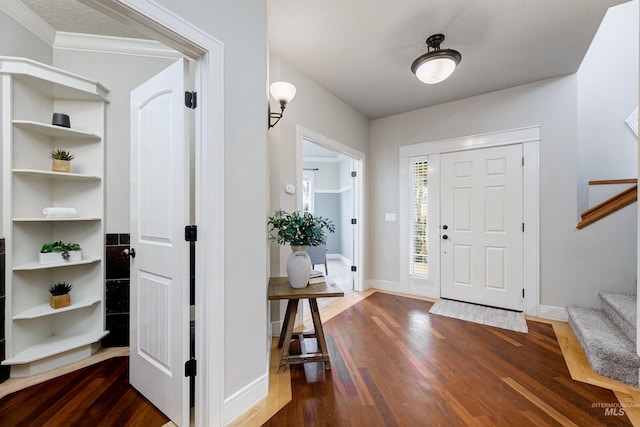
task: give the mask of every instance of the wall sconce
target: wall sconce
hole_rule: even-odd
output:
[[[426,43],[428,47],[428,52],[417,58],[411,65],[411,70],[422,83],[435,84],[441,82],[449,77],[453,72],[461,60],[461,55],[458,51],[451,49],[441,49],[440,44],[444,41],[445,36],[441,34],[435,34],[427,38]]]
[[[276,82],[270,85],[270,92],[272,97],[279,102],[281,111],[278,113],[271,112],[269,102],[269,116],[268,125],[269,129],[275,126],[280,120],[287,105],[294,97],[296,93],[296,88],[293,84],[286,82]],[[271,121],[275,119],[275,121]]]

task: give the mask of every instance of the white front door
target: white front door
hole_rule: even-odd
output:
[[[442,154],[441,161],[441,297],[515,310],[523,310],[523,189],[522,144]]]
[[[181,59],[131,92],[131,246],[135,253],[131,260],[130,345],[130,383],[158,408],[179,426],[189,426],[189,380],[184,374],[184,366],[189,357],[189,244],[185,241],[184,228],[189,222],[189,147],[187,109],[184,104],[185,79],[188,75],[187,62]]]

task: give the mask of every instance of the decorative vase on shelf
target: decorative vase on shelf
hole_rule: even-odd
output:
[[[292,252],[289,256],[287,262],[287,273],[291,287],[296,288],[302,288],[307,287],[311,271],[311,261],[306,251],[306,246],[292,246]]]
[[[39,264],[57,264],[69,262],[79,262],[82,258],[81,251],[69,251],[69,255],[68,260],[64,258],[62,253],[58,252],[46,253],[39,253]]]

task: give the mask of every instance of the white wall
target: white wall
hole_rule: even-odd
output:
[[[296,142],[296,133],[299,126],[317,133],[367,154],[369,150],[369,120],[314,81],[295,68],[273,56],[270,61],[270,82],[283,80],[294,84],[297,89],[296,96],[286,109],[282,120],[269,131],[271,211],[280,208],[288,211],[299,210],[301,201],[297,195],[288,195],[283,190],[285,184],[301,182],[302,164],[297,165],[298,157]],[[286,248],[280,248],[272,242],[271,249],[271,275],[286,275],[286,258],[290,250]],[[271,108],[278,108],[274,100]]]
[[[267,83],[266,6],[265,1],[247,0],[231,1],[217,0],[157,0],[160,4],[222,42],[224,46],[225,194],[225,281],[224,285],[225,301],[224,394],[226,400],[240,393],[256,381],[262,381],[268,373],[267,358],[268,341],[266,288],[267,284],[267,229],[268,197],[265,187],[267,176],[266,97]]]
[[[335,226],[335,232],[327,235],[327,244],[328,254],[335,255],[340,255],[352,261],[353,251],[353,226],[350,221],[353,216],[353,205],[354,205],[351,174],[353,160],[349,157],[342,156],[334,161],[303,161],[303,168],[317,169],[314,173],[314,187],[315,191],[314,208],[314,213],[332,220]]]
[[[602,289],[630,290],[635,276],[635,245],[621,244],[629,234],[634,235],[635,229],[615,227],[616,221],[629,221],[634,214],[631,207],[582,231],[576,231],[577,217],[576,173],[577,162],[577,76],[570,76],[547,80],[376,120],[371,125],[371,160],[369,170],[370,193],[369,206],[369,278],[399,283],[398,246],[398,223],[384,222],[384,212],[398,212],[398,146],[541,124],[540,163],[540,210],[541,304],[562,307],[570,303],[597,305],[597,290]]]
[[[36,36],[4,11],[0,8],[0,56],[10,56],[25,57],[47,64],[51,65],[53,55],[51,46]],[[4,236],[3,226],[3,222],[4,209],[0,213],[0,237]],[[0,180],[2,176],[2,164],[0,161]],[[2,186],[0,181],[0,200],[2,198]],[[0,105],[0,114],[2,108]]]
[[[269,165],[270,212],[279,209],[292,211],[301,209],[301,194],[291,195],[284,193],[284,184],[294,184],[298,187],[302,180],[302,152],[302,145],[298,148],[296,139],[299,126],[312,131],[364,153],[368,157],[369,149],[369,120],[314,81],[298,70],[276,57],[271,57],[269,65],[269,82],[288,81],[296,86],[297,90],[296,96],[288,106],[281,121],[268,132]],[[280,247],[272,242],[270,248],[270,276],[286,276],[286,259],[291,250],[287,247]],[[274,303],[271,307],[270,318],[276,334],[284,314],[284,304]],[[275,101],[271,101],[272,108],[280,110]]]
[[[632,293],[636,272],[636,203],[580,231],[575,230],[579,213],[587,207],[586,182],[591,179],[608,179],[637,177],[637,139],[624,122],[637,103],[638,79],[638,0],[610,9],[576,75],[526,85],[374,121],[372,125],[372,188],[370,229],[371,233],[370,278],[398,282],[396,248],[389,245],[396,241],[397,223],[384,223],[383,213],[397,211],[397,160],[397,146],[532,125],[541,125],[542,140],[540,146],[540,213],[541,305],[563,307],[568,304],[599,305],[597,291],[603,289]]]
[[[52,48],[49,44],[37,36],[22,25],[0,8],[0,56],[9,56],[26,57],[36,61],[51,65],[53,60]]]
[[[82,50],[54,49],[54,66],[98,81],[110,89],[107,111],[105,149],[105,164],[106,216],[105,229],[107,233],[128,233],[130,229],[130,126],[130,91],[177,60],[173,58],[166,58],[97,52]]]
[[[340,196],[338,192],[339,180],[338,162],[327,162],[303,161],[303,168],[318,169],[314,171],[314,214],[331,220],[336,226],[335,233],[327,233],[327,247],[328,253],[332,254],[341,253],[341,229],[338,225],[340,220]]]
[[[579,198],[578,211],[582,212],[588,208],[588,180],[634,178],[638,177],[638,141],[636,136],[624,122],[638,104],[638,52],[639,46],[638,1],[636,0],[609,9],[578,71],[578,180]]]
[[[339,187],[339,171],[337,162],[328,162],[306,161],[303,162],[303,167],[306,168],[317,169],[314,173],[314,189],[317,191],[336,191]]]

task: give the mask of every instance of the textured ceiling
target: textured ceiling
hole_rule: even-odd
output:
[[[55,30],[76,33],[96,34],[101,35],[132,38],[139,38],[146,39],[147,37],[140,33],[132,29],[129,25],[123,24],[75,0],[20,0],[27,6],[49,23]]]
[[[608,8],[627,0],[266,0],[268,9],[269,44],[271,53],[300,70],[368,118],[374,119],[562,75],[576,72]],[[76,0],[21,0],[58,31],[138,38],[146,38],[131,28],[95,11]],[[427,51],[425,39],[433,33],[443,33],[447,37],[441,47],[456,49],[462,54],[462,61],[450,79],[436,85],[424,85],[410,72],[410,65],[414,59]]]

